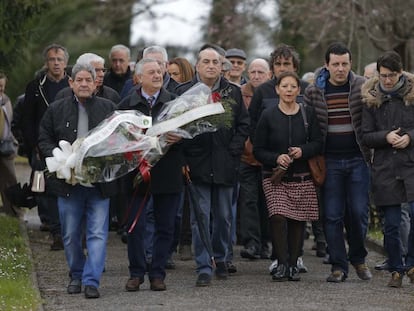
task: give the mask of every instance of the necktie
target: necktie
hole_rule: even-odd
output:
[[[154,100],[154,96],[151,96],[147,98],[148,105],[149,104],[152,108]]]

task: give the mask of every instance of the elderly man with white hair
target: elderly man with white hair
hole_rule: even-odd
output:
[[[113,89],[103,84],[105,72],[108,70],[105,67],[105,59],[98,55],[93,53],[84,53],[77,58],[76,64],[90,64],[95,70],[96,75],[95,82],[96,87],[94,93],[97,96],[105,98],[111,100],[114,104],[118,104],[120,101],[120,97],[118,93]],[[71,87],[67,87],[58,92],[55,99],[60,99],[68,96],[72,96],[73,93]]]

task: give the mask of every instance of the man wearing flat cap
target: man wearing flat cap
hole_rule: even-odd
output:
[[[232,69],[226,73],[225,77],[230,81],[238,85],[246,84],[247,80],[243,77],[243,72],[245,71],[246,67],[246,54],[243,50],[235,48],[232,48],[227,50],[225,56],[231,63],[232,65]]]

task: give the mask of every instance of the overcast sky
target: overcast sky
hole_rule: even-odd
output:
[[[151,16],[147,13],[140,15],[134,19],[131,28],[131,45],[135,45],[140,38],[144,39],[149,43],[160,45],[172,44],[175,45],[193,45],[200,42],[201,38],[200,28],[202,24],[208,16],[210,9],[210,2],[205,0],[173,0],[160,5],[154,5],[152,9],[156,12],[157,16],[164,16],[159,18],[151,20]]]
[[[152,9],[159,18],[154,19],[147,13],[141,14],[133,20],[131,27],[131,34],[130,45],[135,46],[140,39],[144,39],[147,44],[154,44],[163,46],[168,45],[176,45],[196,47],[200,46],[202,34],[201,28],[207,21],[211,8],[211,0],[168,0],[162,4],[152,5]],[[276,23],[275,15],[276,9],[274,0],[263,0],[258,8],[262,14],[268,17],[271,25]],[[267,44],[263,38],[255,36],[260,42],[256,51],[250,51],[252,57],[267,57],[273,48]],[[135,7],[142,10],[142,3],[152,3],[154,0],[143,0]],[[195,55],[190,54],[180,56],[192,58]]]

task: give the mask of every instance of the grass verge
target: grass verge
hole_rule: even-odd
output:
[[[20,229],[20,224],[18,219],[6,216],[0,216],[0,306],[0,310],[8,311],[11,310],[37,310],[40,304],[40,300],[36,291],[33,287],[32,278],[32,264],[30,260],[29,251],[26,242],[22,236]]]

